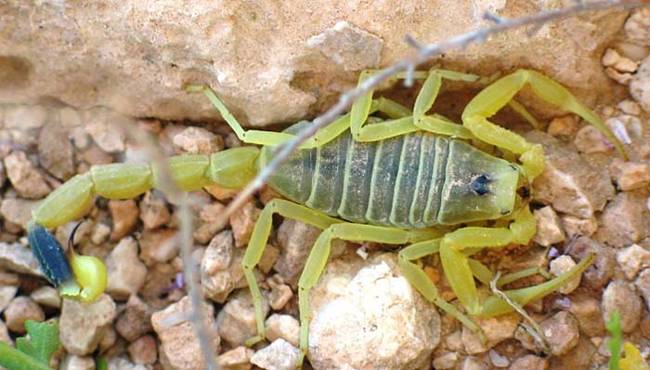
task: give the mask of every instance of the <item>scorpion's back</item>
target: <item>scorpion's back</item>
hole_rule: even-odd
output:
[[[405,228],[420,228],[443,224],[454,224],[476,220],[497,218],[512,212],[518,176],[516,167],[505,161],[482,152],[465,142],[424,132],[419,132],[379,141],[365,143],[354,141],[348,130],[336,139],[319,148],[299,151],[277,171],[269,181],[271,187],[289,199],[340,218],[355,222],[395,226]],[[265,148],[262,163],[272,154],[270,148]],[[295,131],[297,124],[286,131]]]

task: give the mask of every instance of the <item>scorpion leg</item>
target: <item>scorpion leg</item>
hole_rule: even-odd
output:
[[[247,340],[246,345],[252,345],[265,338],[264,316],[262,310],[262,295],[257,282],[254,272],[255,266],[259,263],[267,243],[271,229],[272,223],[272,216],[277,213],[284,217],[300,221],[322,229],[326,228],[333,224],[342,221],[327,216],[323,213],[289,201],[278,199],[274,199],[267,204],[258,219],[255,225],[247,248],[241,263],[254,303],[258,335]]]
[[[413,244],[399,252],[399,264],[400,270],[413,287],[415,287],[429,302],[433,303],[476,333],[484,340],[484,335],[480,327],[453,305],[443,299],[439,294],[435,285],[420,267],[411,261],[419,259],[428,255],[434,254],[439,252],[441,239],[434,239]]]
[[[472,82],[478,80],[478,76],[440,69],[433,69],[427,72],[423,71],[414,72],[413,78],[420,79],[425,78],[425,82],[415,104],[415,110],[412,117],[410,116],[388,120],[381,123],[363,127],[373,110],[372,90],[356,100],[351,109],[350,128],[354,139],[358,141],[376,141],[405,134],[419,130],[423,130],[439,134],[471,139],[471,133],[461,125],[455,123],[443,116],[439,115],[426,116],[423,114],[430,109],[440,89],[442,78],[453,80]],[[366,79],[376,72],[367,70],[360,73],[358,85],[362,85]],[[398,74],[396,78],[405,78],[405,74]]]
[[[478,293],[474,280],[474,274],[470,265],[470,260],[465,254],[463,249],[470,249],[492,247],[502,247],[512,243],[527,244],[536,232],[536,222],[528,207],[524,207],[515,215],[514,220],[507,228],[469,227],[461,228],[445,235],[442,239],[440,246],[440,255],[445,275],[452,289],[471,316],[478,314],[481,310]]]
[[[520,159],[530,181],[542,172],[544,165],[543,151],[540,145],[528,143],[524,138],[517,134],[494,124],[487,119],[512,100],[515,94],[528,84],[536,94],[546,101],[578,115],[601,131],[616,147],[621,154],[626,157],[623,146],[596,114],[581,104],[568,90],[558,83],[540,73],[529,70],[519,70],[511,74],[503,77],[488,86],[472,99],[465,109],[462,115],[463,124],[479,139],[485,142],[510,151],[521,156]]]

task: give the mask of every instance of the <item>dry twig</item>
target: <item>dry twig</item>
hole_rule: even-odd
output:
[[[412,83],[412,73],[415,67],[428,61],[435,57],[451,50],[463,49],[472,44],[484,42],[489,36],[513,29],[531,25],[535,26],[532,33],[542,25],[549,22],[567,18],[581,13],[614,8],[632,8],[650,5],[647,1],[612,0],[589,2],[577,1],[574,5],[559,9],[548,10],[524,17],[508,19],[486,12],[484,17],[493,22],[491,26],[482,28],[452,37],[438,43],[422,44],[409,35],[405,36],[405,41],[417,51],[417,53],[379,71],[368,78],[355,88],[340,96],[338,102],[328,110],[313,120],[311,124],[297,132],[294,138],[281,145],[276,151],[272,159],[242,191],[236,196],[223,213],[220,221],[223,222],[244,205],[247,200],[257,191],[261,189],[266,182],[300,145],[311,137],[320,129],[333,122],[351,106],[354,101],[398,72],[407,71],[406,84]]]

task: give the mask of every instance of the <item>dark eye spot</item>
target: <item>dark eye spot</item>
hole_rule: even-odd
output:
[[[475,176],[470,184],[471,190],[475,193],[480,196],[484,195],[490,192],[489,187],[491,180],[486,174],[480,174],[482,175]]]

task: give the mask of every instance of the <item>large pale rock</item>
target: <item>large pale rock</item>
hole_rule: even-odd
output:
[[[126,300],[132,294],[137,293],[144,283],[147,272],[147,267],[138,259],[138,248],[137,243],[132,237],[128,237],[121,240],[115,248],[111,252],[106,259],[106,264],[108,276],[108,282],[106,290],[114,299]]]
[[[313,318],[310,324],[309,347],[309,359],[315,369],[351,368],[360,369],[420,369],[427,366],[432,352],[440,340],[440,318],[435,308],[424,300],[421,296],[398,271],[394,255],[387,255],[360,270],[350,281],[347,267],[340,264],[331,264],[320,284],[319,288],[312,292],[312,297],[325,294],[318,299],[313,299]]]
[[[217,117],[216,112],[201,94],[187,95],[181,87],[188,82],[207,83],[214,87],[240,119],[254,125],[296,120],[319,108],[333,96],[354,84],[359,69],[384,66],[414,51],[403,40],[408,33],[423,41],[437,41],[487,24],[482,15],[487,10],[506,17],[527,15],[545,8],[562,6],[563,2],[497,1],[462,0],[378,2],[330,0],[280,2],[260,0],[250,2],[192,1],[147,3],[134,0],[89,1],[82,5],[31,0],[20,2],[2,2],[3,31],[0,36],[0,102],[32,102],[51,97],[78,108],[105,106],[131,116],[177,119]],[[611,11],[584,15],[541,28],[532,38],[525,29],[510,32],[479,46],[446,54],[445,59],[453,67],[489,75],[493,72],[519,65],[543,70],[571,87],[583,100],[604,92],[610,83],[601,70],[599,53],[624,23],[625,13]]]

